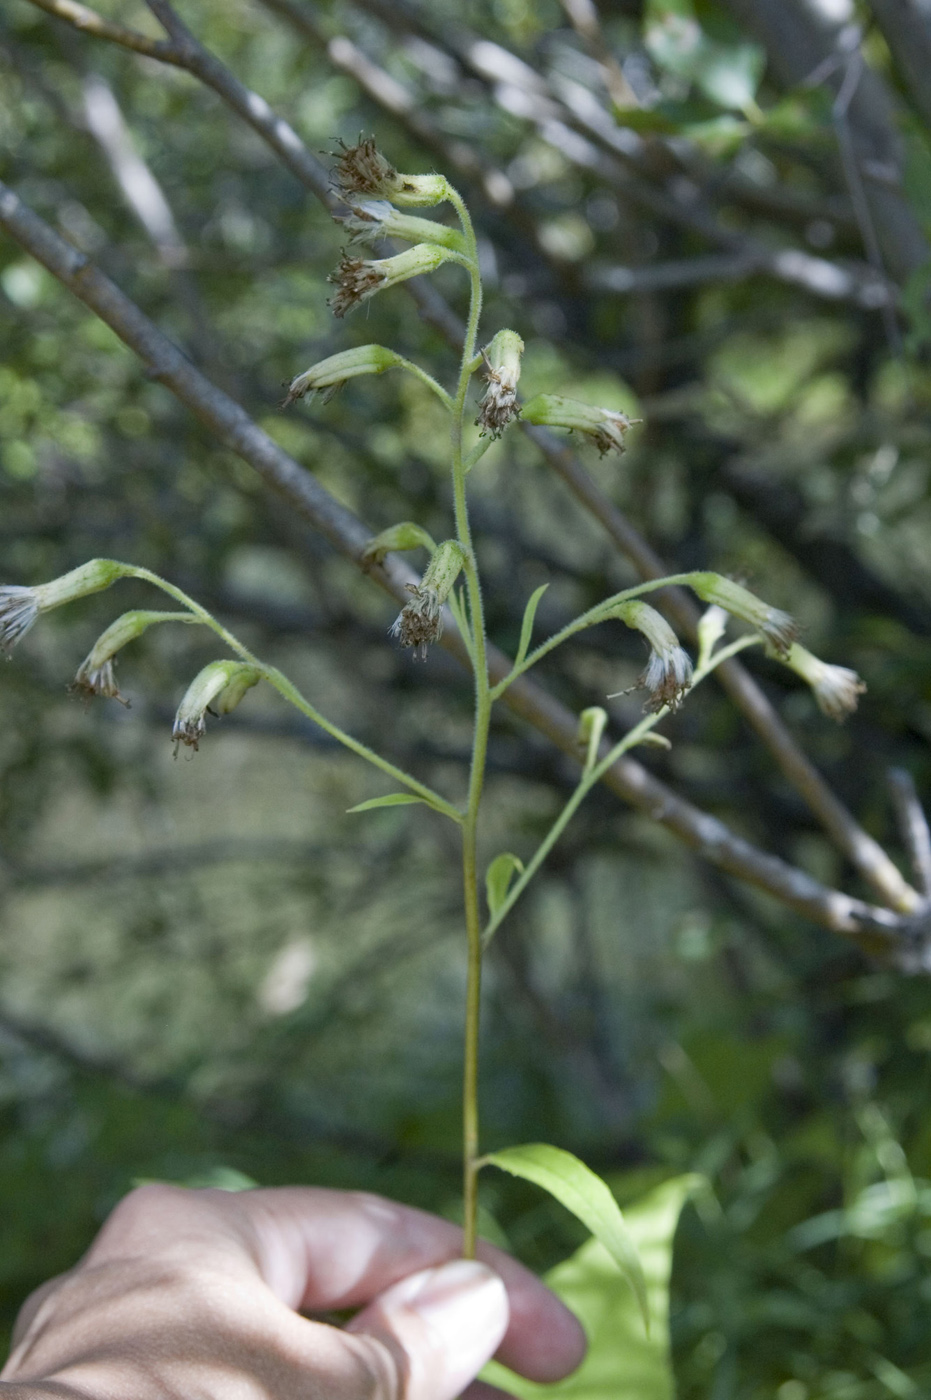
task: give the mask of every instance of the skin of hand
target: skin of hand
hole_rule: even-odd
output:
[[[558,1380],[576,1368],[585,1353],[585,1337],[577,1320],[535,1276],[502,1251],[480,1242],[480,1263],[460,1259],[461,1231],[442,1219],[373,1195],[316,1188],[258,1189],[240,1193],[150,1185],[136,1189],[118,1205],[77,1267],[43,1285],[25,1303],[16,1326],[11,1354],[0,1375],[0,1400],[338,1400],[501,1400],[501,1391],[473,1379],[491,1355],[536,1382]],[[313,1313],[358,1309],[344,1328],[314,1318]]]

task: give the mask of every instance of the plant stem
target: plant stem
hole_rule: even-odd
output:
[[[482,936],[483,947],[487,947],[498,928],[533,878],[587,794],[622,755],[641,741],[669,711],[665,708],[658,712],[647,715],[617,743],[610,750],[598,763],[585,769],[576,788],[528,863],[509,890],[505,900],[488,922]],[[721,663],[748,647],[759,643],[761,638],[749,634],[740,638],[722,648],[696,669],[693,679],[692,689],[703,680]]]
[[[484,616],[480,582],[473,549],[466,497],[462,436],[466,396],[475,363],[477,331],[483,301],[474,230],[468,210],[458,193],[450,187],[449,197],[457,211],[467,243],[470,278],[470,307],[454,406],[451,437],[453,489],[457,537],[465,553],[465,573],[472,632],[472,659],[475,691],[473,741],[467,806],[463,826],[463,892],[468,949],[463,1081],[463,1257],[474,1258],[476,1241],[477,1187],[479,1144],[478,1072],[482,958],[483,954],[476,859],[478,815],[484,780],[492,702],[489,689]]]

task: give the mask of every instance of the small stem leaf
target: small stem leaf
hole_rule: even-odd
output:
[[[412,793],[396,792],[364,801],[347,810],[347,815],[381,808],[420,804],[426,805],[446,816],[452,816],[452,810],[441,807],[432,802],[427,798]]]
[[[638,1302],[646,1330],[649,1335],[649,1311],[644,1273],[640,1258],[621,1211],[606,1183],[570,1152],[547,1144],[528,1144],[488,1154],[481,1161],[481,1165],[490,1164],[531,1182],[546,1190],[577,1216],[608,1251],[632,1287]]]
[[[489,912],[492,917],[500,910],[506,898],[510,882],[515,872],[522,872],[524,868],[523,862],[512,853],[506,852],[498,855],[490,864],[486,873],[486,893]]]
[[[526,604],[517,655],[515,659],[515,667],[520,665],[526,657],[531,640],[536,611],[542,597],[549,585],[546,583],[539,586],[533,593]]]

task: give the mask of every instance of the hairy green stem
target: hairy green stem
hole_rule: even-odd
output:
[[[476,359],[476,339],[483,298],[475,235],[468,209],[458,192],[449,187],[449,197],[457,211],[467,243],[471,285],[469,313],[454,407],[451,437],[453,490],[457,537],[466,557],[464,568],[471,623],[475,705],[472,754],[467,805],[463,826],[463,889],[468,952],[463,1081],[463,1181],[464,1257],[475,1257],[479,1139],[478,1072],[482,955],[481,923],[477,871],[477,824],[484,779],[492,702],[488,680],[485,625],[480,583],[472,542],[466,495],[462,437],[466,397]]]

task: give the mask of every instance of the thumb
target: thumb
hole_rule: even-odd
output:
[[[413,1274],[385,1291],[348,1324],[347,1330],[357,1334],[360,1342],[371,1338],[387,1350],[393,1374],[373,1400],[455,1400],[498,1348],[509,1323],[509,1307],[505,1286],[497,1274],[483,1264],[468,1260],[460,1260]],[[375,1374],[385,1374],[384,1351]]]

